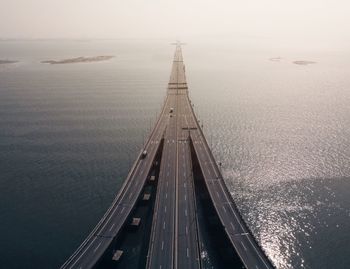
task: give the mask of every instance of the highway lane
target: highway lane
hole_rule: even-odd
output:
[[[192,165],[189,140],[188,125],[184,108],[184,102],[188,95],[188,90],[181,48],[178,46],[175,60],[176,68],[176,76],[172,76],[170,82],[173,87],[176,86],[176,92],[178,101],[177,110],[178,115],[177,134],[177,141],[178,145],[177,154],[177,210],[176,247],[176,268],[201,268],[200,257],[200,253],[198,241],[197,213],[195,207],[194,184],[192,170]]]
[[[153,218],[151,238],[147,263],[147,268],[173,268],[174,256],[174,240],[175,218],[175,212],[176,164],[176,135],[176,112],[172,112],[172,117],[169,116],[169,123],[164,138],[164,144],[160,170],[158,181],[156,202],[154,214]],[[172,94],[171,98],[176,102],[176,96]],[[174,105],[174,106],[176,110],[176,103]]]
[[[192,171],[192,165],[188,127],[187,116],[184,109],[184,101],[187,96],[187,91],[178,95],[179,101],[178,109],[180,114],[180,124],[178,124],[178,170],[178,182],[177,186],[178,190],[178,235],[177,240],[178,244],[177,251],[177,264],[178,268],[201,268],[200,258],[200,254],[198,238],[198,225],[197,214],[195,206],[194,181]]]
[[[103,217],[90,234],[70,258],[63,264],[61,268],[92,268],[106,250],[113,239],[118,233],[123,226],[133,207],[143,187],[146,180],[159,145],[169,120],[167,111],[168,112],[173,103],[171,99],[166,98],[162,111],[154,128],[144,148],[147,150],[148,154],[145,159],[140,159],[140,154],[118,194],[112,204]]]
[[[186,117],[183,113],[183,108],[184,96],[187,96],[187,87],[186,80],[182,58],[181,48],[177,47],[175,53],[170,77],[168,87],[168,98],[172,98],[175,103],[171,114],[169,110],[169,123],[164,137],[165,141],[161,163],[161,170],[159,175],[157,193],[156,204],[153,221],[153,226],[147,264],[147,268],[200,268],[199,252],[197,236],[197,223],[195,206],[194,201],[194,192],[190,150],[188,138],[188,131],[182,128],[187,126]]]

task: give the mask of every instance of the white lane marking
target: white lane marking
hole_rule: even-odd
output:
[[[131,192],[129,195],[129,199],[132,197],[133,193]]]
[[[125,208],[123,207],[121,211],[122,214]]]
[[[235,228],[232,222],[230,222],[232,229],[235,230]]]
[[[222,207],[224,210],[226,214],[227,212],[227,211],[224,205]]]
[[[186,250],[187,258],[189,258],[189,249],[187,248]]]
[[[113,223],[110,228],[109,231],[111,231],[115,225],[115,223]]]
[[[184,199],[186,202],[187,198],[187,195],[185,194]]]
[[[188,233],[188,226],[186,224],[186,236]]]
[[[100,246],[102,242],[101,241],[98,245],[93,251],[95,253]]]
[[[164,211],[166,214],[167,208],[167,207],[165,206]]]
[[[165,249],[164,248],[164,241],[162,241],[161,250]]]
[[[185,215],[187,218],[187,209],[185,209]]]
[[[207,171],[210,176],[211,176],[211,173],[209,168],[207,166]]]
[[[247,249],[243,242],[241,240],[240,242],[243,247],[246,252],[247,250]]]
[[[166,200],[168,196],[166,192],[165,196]]]
[[[90,242],[89,246],[85,248],[85,250],[81,254],[71,266],[70,268],[74,267],[74,266],[78,261],[80,258],[81,257],[83,256],[93,243],[97,238],[98,237],[94,237],[94,239]]]
[[[217,196],[220,197],[219,193],[218,192],[217,190],[216,192]]]
[[[163,229],[165,229],[165,220],[163,223]]]
[[[184,185],[184,188],[186,188],[186,183],[182,184]]]

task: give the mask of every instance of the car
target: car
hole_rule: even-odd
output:
[[[123,252],[122,250],[116,250],[113,255],[112,260],[115,262],[117,262],[122,258]]]
[[[170,112],[171,114],[174,110],[174,108],[170,108]]]
[[[147,151],[145,150],[144,150],[141,155],[141,159],[144,159],[147,155]]]

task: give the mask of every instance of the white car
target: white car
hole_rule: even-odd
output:
[[[144,150],[141,155],[141,158],[143,159],[147,156],[147,152],[148,151]]]

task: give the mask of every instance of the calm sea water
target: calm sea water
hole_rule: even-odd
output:
[[[96,224],[107,208],[121,185],[159,112],[164,98],[174,49],[167,40],[151,41],[102,40],[89,42],[77,41],[14,41],[0,42],[0,58],[19,60],[18,64],[0,65],[0,268],[57,268],[64,262]],[[222,170],[231,193],[257,238],[278,268],[350,268],[350,51],[322,51],[262,48],[234,43],[194,42],[183,48],[189,85],[196,112],[204,125],[204,131],[218,161],[223,163]],[[97,55],[116,55],[111,61],[85,64],[53,65],[40,64],[44,60]],[[312,60],[317,64],[303,66],[292,64],[296,60]],[[283,57],[278,63],[268,59],[278,56]]]

